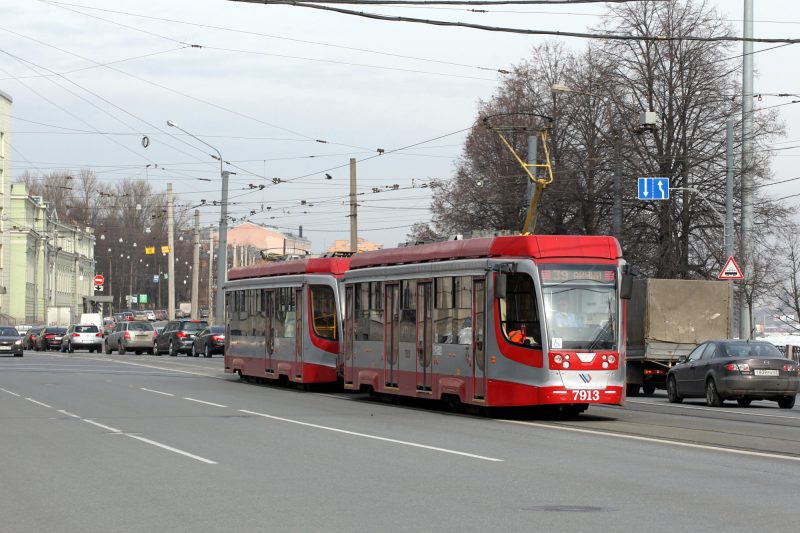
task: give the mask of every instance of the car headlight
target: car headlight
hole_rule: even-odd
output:
[[[14,342],[16,343],[13,344],[17,345],[21,345],[22,344],[22,340],[21,339]]]

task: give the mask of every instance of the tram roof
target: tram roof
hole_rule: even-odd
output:
[[[330,257],[332,258],[310,258],[290,261],[268,262],[233,268],[228,271],[228,279],[233,280],[276,276],[283,275],[310,274],[324,274],[341,275],[349,269],[350,258]]]
[[[356,253],[350,260],[350,269],[400,264],[431,262],[447,260],[478,258],[578,258],[617,259],[621,257],[621,250],[616,239],[608,236],[537,235],[527,236],[503,236],[439,242],[413,246]]]

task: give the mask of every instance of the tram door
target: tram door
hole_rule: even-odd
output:
[[[473,337],[472,341],[473,365],[473,398],[476,400],[485,400],[486,394],[485,347],[486,349],[485,336],[485,279],[473,279],[473,306],[472,327]]]
[[[274,292],[266,289],[263,293],[263,307],[265,314],[265,373],[274,373],[272,358],[274,350],[274,327],[273,322],[274,318]]]
[[[354,288],[351,284],[345,287],[345,328],[343,341],[344,349],[341,357],[343,368],[342,367],[344,384],[349,385],[353,384],[354,344],[355,328],[354,303]]]
[[[304,332],[304,311],[303,296],[304,290],[302,286],[301,288],[295,290],[295,374],[295,378],[299,379],[302,378],[303,348]]]
[[[417,283],[417,391],[431,392],[431,358],[433,334],[432,311],[432,282]]]
[[[384,386],[388,388],[398,388],[399,360],[399,343],[400,321],[400,301],[399,284],[384,284],[385,291],[386,329],[384,351],[384,369],[385,373]]]

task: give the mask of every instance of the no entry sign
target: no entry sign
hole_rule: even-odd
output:
[[[98,286],[99,286],[103,285],[105,280],[103,275],[99,275],[99,274],[94,277],[94,284]]]

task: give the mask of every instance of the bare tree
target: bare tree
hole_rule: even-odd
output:
[[[783,323],[800,332],[799,322],[800,318],[800,228],[797,224],[779,227],[776,240],[776,253],[769,257],[771,263],[778,262],[780,274],[773,284],[773,294],[777,302],[776,310]],[[792,314],[793,320],[784,318]]]

